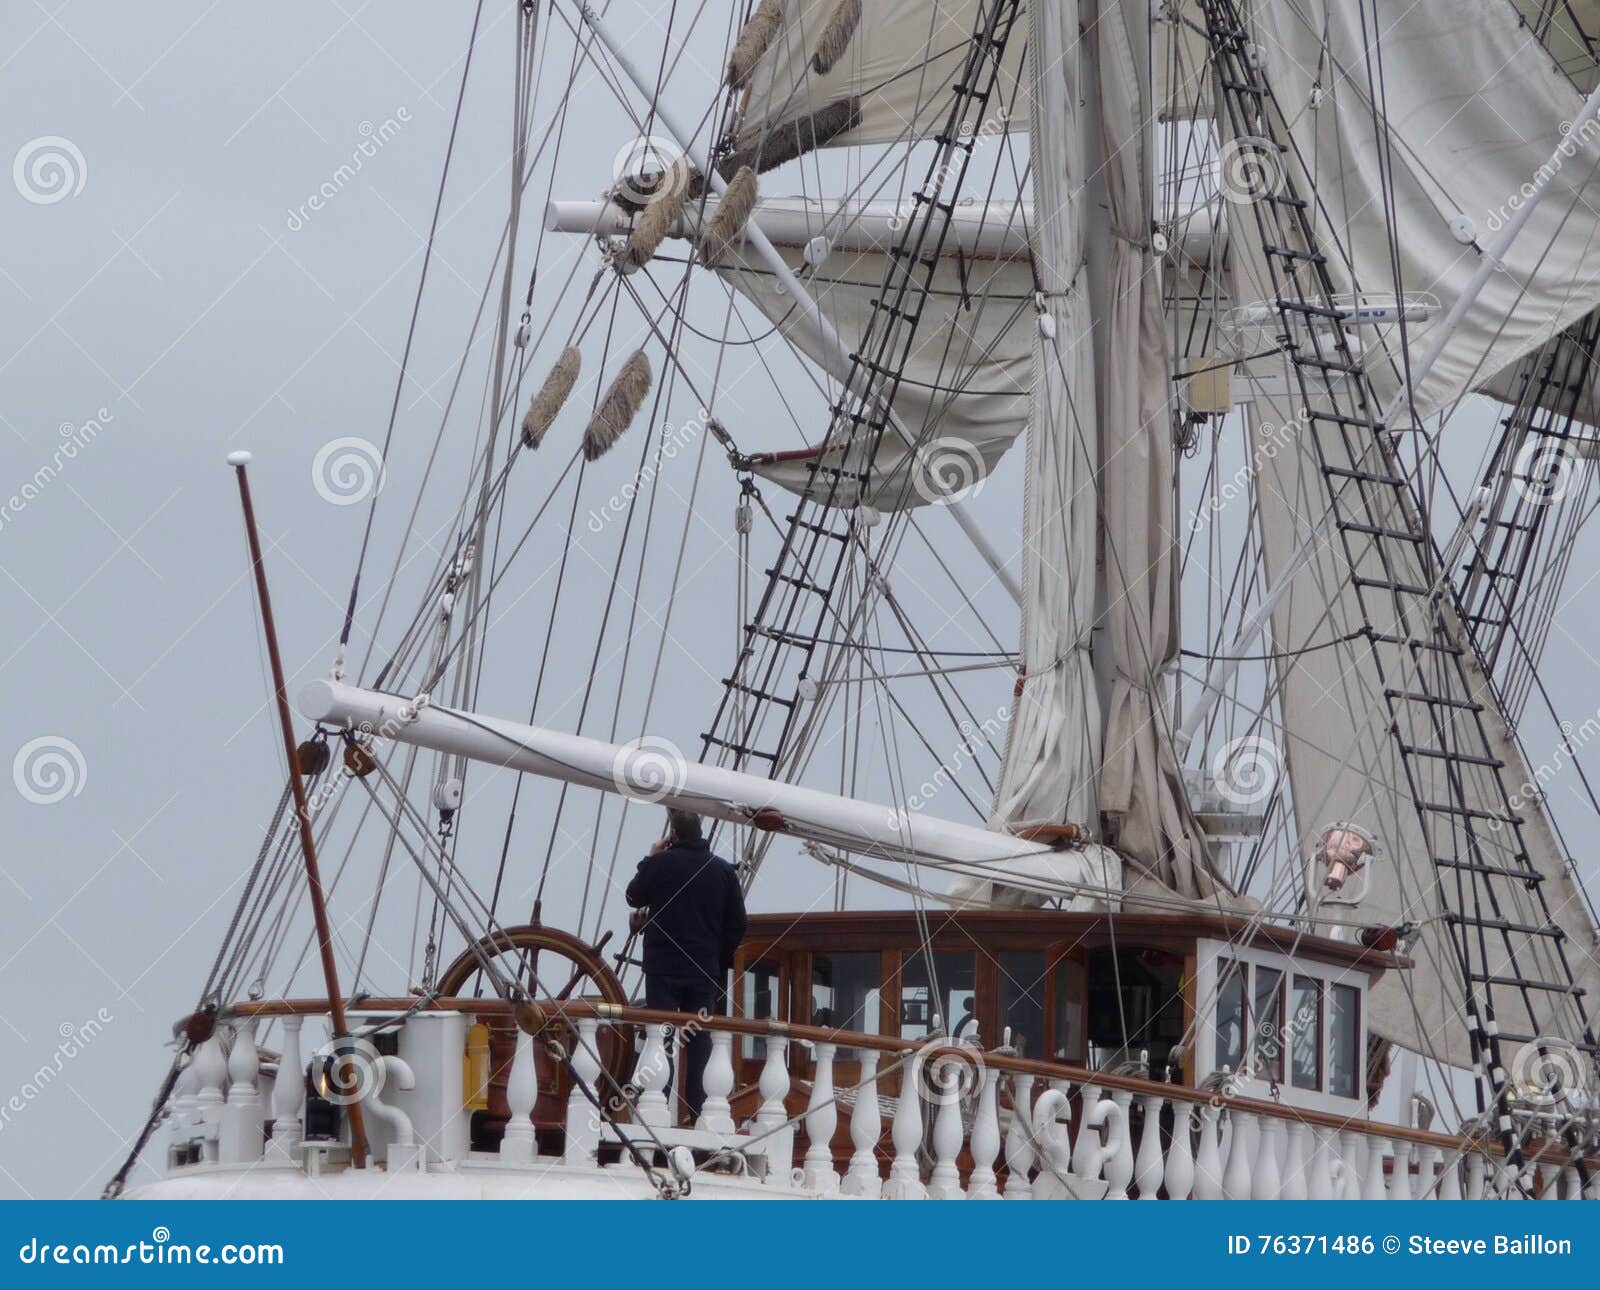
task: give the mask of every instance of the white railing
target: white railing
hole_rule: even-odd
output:
[[[590,1168],[625,1143],[676,1169],[723,1169],[804,1194],[911,1199],[1474,1199],[1534,1193],[1543,1199],[1600,1199],[1600,1168],[1583,1175],[1567,1155],[1530,1148],[1520,1181],[1484,1143],[1360,1120],[1347,1122],[1220,1094],[1034,1062],[941,1040],[918,1046],[876,1037],[722,1018],[683,1018],[689,1028],[710,1031],[704,1106],[693,1126],[676,1123],[672,1052],[679,1028],[656,1012],[569,1004],[568,1057],[576,1079],[565,1112],[564,1162]],[[282,1058],[266,1104],[253,1017],[234,1017],[196,1049],[175,1086],[169,1109],[169,1164],[174,1170],[200,1164],[321,1168],[329,1145],[305,1143],[301,1005],[280,1005]],[[486,1159],[465,1147],[464,1020],[456,1030],[434,1025],[424,1036],[440,1053],[411,1052],[420,1069],[438,1073],[424,1092],[462,1122],[460,1134],[433,1132],[426,1150],[412,1134],[411,1116],[425,1114],[409,1063],[383,1056],[384,1098],[367,1097],[384,1149],[376,1158],[389,1169],[426,1169],[441,1140],[457,1140],[459,1158]],[[533,1117],[537,1093],[534,1038],[519,1029],[505,1089],[511,1116],[493,1163],[509,1168],[550,1167],[539,1153]],[[737,1033],[762,1033],[766,1051],[746,1122],[734,1123]],[[602,1034],[611,1027],[640,1038],[627,1086],[618,1091],[601,1069]],[[801,1043],[811,1050],[804,1111],[791,1113],[791,1061]],[[859,1079],[842,1087],[836,1078],[840,1053],[858,1063]],[[443,1001],[459,1013],[494,1010],[486,1000]]]

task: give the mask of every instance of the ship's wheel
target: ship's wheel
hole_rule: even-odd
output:
[[[509,978],[518,981],[531,998],[546,1005],[540,1010],[559,1027],[559,1010],[548,1005],[578,998],[622,1006],[629,1001],[621,982],[603,958],[601,947],[559,929],[536,923],[502,928],[467,948],[443,970],[436,987],[442,997],[458,997],[481,970],[485,959],[495,961]],[[469,1089],[469,1096],[479,1094],[479,1104],[472,1117],[473,1149],[494,1150],[510,1117],[506,1087],[518,1035],[517,1023],[504,1015],[478,1018],[487,1031],[488,1071],[480,1089]],[[572,1079],[541,1043],[534,1044],[538,1092],[532,1119],[540,1136],[562,1132]],[[601,1027],[598,1055],[615,1085],[603,1080],[597,1094],[605,1101],[608,1089],[623,1086],[630,1072],[632,1046],[626,1033],[614,1027]]]

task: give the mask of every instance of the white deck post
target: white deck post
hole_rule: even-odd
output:
[[[841,1190],[846,1196],[877,1197],[882,1189],[875,1147],[883,1129],[877,1083],[878,1051],[874,1049],[862,1049],[859,1054],[861,1079],[856,1089],[855,1103],[851,1111],[850,1128],[853,1153]]]
[[[922,1124],[920,1100],[921,1053],[913,1050],[908,1056],[901,1070],[900,1090],[892,1123],[891,1137],[895,1150],[889,1176],[884,1185],[883,1194],[884,1199],[922,1199],[927,1195],[921,1179],[918,1155],[922,1140]]]
[[[831,1144],[838,1120],[834,1089],[834,1064],[836,1045],[819,1041],[814,1047],[814,1074],[805,1119],[808,1144],[803,1163],[803,1179],[806,1187],[824,1194],[831,1194],[840,1190],[840,1181],[834,1166]]]
[[[219,1144],[219,1159],[231,1163],[247,1163],[260,1159],[264,1148],[264,1127],[265,1113],[259,1085],[259,1055],[254,1039],[256,1020],[252,1018],[236,1023],[233,1046],[228,1059],[229,1088],[222,1116]]]
[[[282,1017],[282,1050],[273,1086],[273,1124],[271,1140],[267,1149],[267,1159],[276,1164],[295,1164],[297,1151],[303,1136],[302,1111],[305,1099],[304,1066],[301,1059],[300,1040],[303,1018],[297,1015]]]
[[[590,1100],[590,1094],[603,1103],[607,1095],[600,1085],[601,1064],[598,1045],[599,1021],[591,1016],[576,1020],[576,1038],[570,1060],[575,1077],[568,1099],[565,1117],[565,1139],[563,1160],[566,1164],[592,1166],[597,1162],[601,1113]]]
[[[499,1148],[500,1158],[509,1163],[529,1163],[536,1156],[536,1141],[532,1115],[537,1100],[537,1079],[532,1036],[518,1028],[511,1070],[508,1074],[506,1096],[510,1114]]]
[[[696,1126],[700,1129],[731,1136],[735,1131],[729,1099],[734,1087],[735,1077],[733,1062],[733,1036],[732,1032],[713,1030],[710,1035],[710,1051],[703,1077],[705,1100]]]
[[[1001,1146],[998,1118],[997,1088],[1000,1075],[999,1069],[984,1069],[981,1073],[981,1084],[970,1137],[970,1148],[973,1161],[967,1192],[968,1199],[998,1199],[997,1176],[994,1165]]]
[[[1012,1110],[1005,1138],[1005,1158],[1008,1175],[1004,1189],[1005,1199],[1031,1199],[1032,1191],[1029,1178],[1035,1159],[1035,1151],[1031,1132],[1033,1075],[1015,1073],[1011,1076],[1012,1092]]]

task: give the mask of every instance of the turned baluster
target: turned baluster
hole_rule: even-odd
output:
[[[1336,1198],[1333,1163],[1335,1147],[1337,1140],[1334,1130],[1315,1125],[1311,1130],[1311,1158],[1308,1166],[1307,1197],[1313,1200],[1329,1200]]]
[[[1467,1183],[1466,1198],[1470,1200],[1481,1200],[1485,1195],[1486,1170],[1484,1157],[1479,1151],[1473,1151],[1467,1156],[1466,1163]]]
[[[969,1199],[999,1199],[995,1164],[1001,1145],[998,1117],[997,1089],[1000,1073],[997,1069],[986,1069],[981,1072],[982,1079],[970,1137],[970,1148],[973,1161],[967,1192]]]
[[[1540,1180],[1540,1188],[1539,1199],[1543,1200],[1552,1201],[1560,1199],[1561,1170],[1560,1166],[1546,1163],[1540,1166],[1539,1174]]]
[[[1141,1098],[1143,1120],[1137,1157],[1134,1164],[1134,1176],[1140,1200],[1156,1200],[1163,1181],[1163,1163],[1161,1143],[1161,1114],[1165,1099],[1159,1094],[1147,1094]]]
[[[1031,1132],[1033,1075],[1013,1073],[1011,1077],[1012,1093],[1012,1111],[1005,1138],[1005,1157],[1008,1176],[1004,1188],[1004,1196],[1008,1199],[1030,1199],[1032,1194],[1030,1175],[1035,1159],[1035,1151]]]
[[[1090,1178],[1098,1176],[1098,1163],[1102,1144],[1099,1133],[1092,1130],[1089,1120],[1090,1114],[1102,1099],[1102,1090],[1092,1084],[1085,1084],[1081,1089],[1080,1105],[1079,1130],[1071,1155],[1071,1172],[1079,1177]]]
[[[168,1110],[168,1169],[187,1162],[185,1158],[194,1133],[193,1122],[196,1109],[196,1096],[198,1092],[198,1074],[195,1068],[195,1053],[190,1053],[182,1063]]]
[[[1365,1200],[1384,1200],[1388,1198],[1387,1188],[1385,1183],[1384,1160],[1389,1144],[1387,1140],[1380,1138],[1370,1138],[1367,1143],[1368,1149],[1365,1177],[1362,1188],[1361,1198]]]
[[[1217,1200],[1223,1197],[1223,1165],[1219,1143],[1219,1126],[1220,1108],[1208,1102],[1200,1108],[1199,1144],[1195,1164],[1194,1197],[1199,1200]]]
[[[1574,1165],[1569,1164],[1561,1170],[1561,1181],[1563,1189],[1564,1198],[1570,1200],[1579,1200],[1583,1198],[1581,1178],[1577,1169]]]
[[[1287,1145],[1282,1174],[1281,1195],[1283,1199],[1303,1200],[1309,1197],[1309,1164],[1307,1146],[1310,1135],[1309,1127],[1298,1121],[1290,1121],[1287,1126]]]
[[[1427,1200],[1437,1199],[1436,1190],[1440,1180],[1436,1176],[1440,1149],[1430,1144],[1423,1144],[1417,1148],[1418,1172],[1415,1193],[1416,1198]]]
[[[1134,1159],[1131,1141],[1131,1118],[1129,1112],[1132,1100],[1132,1092],[1117,1090],[1112,1093],[1111,1101],[1119,1110],[1123,1131],[1115,1144],[1116,1150],[1105,1165],[1104,1177],[1109,1186],[1108,1199],[1119,1199],[1126,1198],[1134,1172]]]
[[[767,1166],[766,1181],[768,1185],[787,1186],[790,1180],[792,1170],[794,1127],[789,1121],[786,1099],[790,1090],[790,1078],[787,1062],[789,1039],[784,1036],[773,1035],[766,1038],[765,1058],[758,1085],[762,1100],[756,1116],[756,1131],[766,1155]]]
[[[1254,1115],[1234,1108],[1230,1110],[1231,1131],[1226,1164],[1223,1176],[1223,1197],[1230,1200],[1250,1199],[1252,1187],[1252,1172],[1256,1150],[1257,1126]]]
[[[303,1021],[302,1016],[293,1015],[282,1018],[282,1051],[274,1081],[272,1099],[273,1121],[272,1135],[267,1151],[268,1158],[279,1163],[292,1163],[303,1136],[302,1111],[305,1099],[304,1070],[300,1050],[300,1037]]]
[[[1413,1200],[1410,1170],[1411,1145],[1407,1140],[1397,1139],[1392,1142],[1393,1156],[1389,1177],[1389,1182],[1385,1198],[1391,1200]]]
[[[1281,1159],[1285,1133],[1284,1121],[1274,1116],[1267,1116],[1258,1123],[1256,1136],[1258,1145],[1252,1170],[1250,1197],[1257,1200],[1275,1200],[1281,1198],[1283,1188]]]
[[[701,1082],[706,1096],[695,1126],[699,1129],[724,1135],[732,1135],[737,1131],[731,1113],[730,1098],[735,1082],[733,1059],[733,1033],[725,1031],[712,1031],[710,1035],[710,1051]]]
[[[1168,1200],[1188,1200],[1195,1182],[1195,1163],[1191,1139],[1192,1126],[1195,1108],[1188,1102],[1174,1100],[1172,1130],[1165,1163],[1164,1179]]]
[[[238,1024],[228,1062],[229,1086],[226,1103],[223,1109],[219,1145],[219,1158],[230,1163],[245,1163],[260,1159],[262,1154],[265,1111],[259,1085],[260,1062],[254,1036],[256,1022],[253,1018]]]
[[[1362,1185],[1365,1174],[1366,1153],[1368,1149],[1367,1139],[1361,1134],[1353,1130],[1343,1130],[1340,1134],[1343,1167],[1341,1180],[1344,1199],[1357,1200],[1362,1199]]]
[[[899,1093],[891,1129],[894,1154],[889,1176],[884,1186],[883,1195],[885,1199],[922,1199],[927,1195],[922,1183],[917,1155],[922,1141],[922,1122],[919,1093],[921,1060],[920,1053],[913,1051],[903,1065]]]
[[[1460,1178],[1460,1159],[1453,1155],[1443,1157],[1438,1173],[1437,1198],[1443,1200],[1458,1200],[1462,1198],[1462,1190]]]
[[[963,1197],[956,1163],[963,1139],[963,1129],[960,1107],[963,1060],[955,1057],[941,1057],[934,1060],[930,1069],[936,1100],[932,1138],[932,1147],[935,1164],[929,1180],[928,1195],[934,1199],[959,1199]]]
[[[594,1165],[597,1161],[601,1112],[590,1100],[591,1095],[604,1106],[610,1092],[600,1086],[602,1064],[599,1056],[598,1019],[586,1017],[577,1020],[575,1041],[570,1060],[574,1077],[566,1108],[564,1160],[567,1165]]]
[[[637,1091],[635,1117],[640,1124],[659,1129],[671,1126],[673,1118],[666,1093],[670,1079],[669,1048],[676,1031],[670,1023],[646,1026],[644,1043],[638,1058],[632,1081]]]
[[[831,1141],[837,1125],[837,1110],[834,1098],[834,1063],[836,1044],[819,1042],[814,1045],[814,1072],[811,1091],[805,1115],[805,1126],[808,1142],[803,1162],[803,1184],[810,1189],[827,1195],[839,1191],[839,1178],[834,1168]]]
[[[196,1051],[195,1064],[198,1089],[195,1098],[193,1117],[194,1135],[201,1139],[203,1158],[208,1161],[218,1160],[220,1126],[225,1099],[224,1092],[227,1076],[227,1063],[219,1035],[214,1033]]]
[[[536,1139],[532,1116],[537,1097],[537,1078],[532,1036],[518,1027],[512,1064],[507,1078],[506,1097],[510,1118],[505,1127],[499,1150],[500,1157],[504,1162],[519,1164],[532,1162],[536,1154]]]
[[[847,1173],[841,1187],[844,1195],[876,1197],[882,1189],[875,1146],[882,1132],[882,1121],[877,1083],[878,1051],[864,1048],[860,1053],[861,1079],[857,1086],[855,1104],[851,1112],[850,1127],[853,1152]]]

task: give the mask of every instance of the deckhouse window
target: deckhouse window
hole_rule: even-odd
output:
[[[1359,991],[1353,986],[1335,983],[1332,987],[1330,1000],[1329,1091],[1335,1095],[1345,1097],[1358,1097],[1358,1077],[1360,1057],[1360,1000]]]
[[[1234,1073],[1240,1070],[1243,1060],[1246,1021],[1245,1002],[1245,971],[1243,965],[1233,960],[1220,960],[1218,966],[1218,991],[1216,1021],[1216,1048],[1215,1063],[1218,1069],[1226,1068]]]
[[[973,953],[958,951],[935,951],[931,956],[931,975],[929,957],[921,950],[905,956],[902,966],[900,996],[901,1038],[921,1039],[930,1034],[936,1013],[948,1035],[959,1038],[967,1036],[976,1024],[974,1013],[976,999]]]
[[[1294,977],[1290,1008],[1289,1035],[1291,1077],[1294,1087],[1316,1091],[1322,1087],[1322,983],[1316,979],[1298,974]]]
[[[1255,971],[1254,993],[1251,1018],[1253,1023],[1253,1052],[1255,1073],[1258,1078],[1278,1082],[1283,1079],[1283,973],[1276,969],[1258,966]]]
[[[997,1033],[992,1037],[984,1036],[986,1042],[1000,1043],[1008,1027],[1011,1032],[1011,1042],[1023,1057],[1041,1057],[1045,1051],[1045,1001],[1047,980],[1046,955],[1041,951],[1002,951],[998,956],[998,1000]]]
[[[876,1034],[880,1029],[881,955],[875,951],[834,953],[816,953],[812,955],[811,1024]]]

